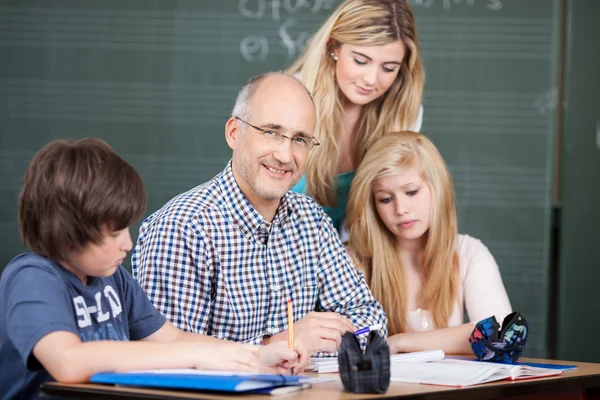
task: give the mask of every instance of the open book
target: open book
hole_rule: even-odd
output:
[[[453,359],[446,359],[441,361],[429,363],[396,363],[391,365],[391,381],[413,383],[430,384],[460,387],[507,379],[513,380],[558,375],[563,373],[563,369],[535,367],[523,364],[515,365]]]
[[[398,363],[408,363],[438,361],[444,359],[445,353],[441,350],[430,350],[426,351],[396,354],[390,356],[391,365]],[[336,357],[311,357],[311,365],[306,369],[321,373],[329,373],[338,372],[339,370],[338,362]]]

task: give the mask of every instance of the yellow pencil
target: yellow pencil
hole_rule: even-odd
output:
[[[293,350],[294,350],[294,342],[293,321],[293,308],[292,301],[290,298],[287,303],[288,309],[288,347]],[[293,365],[290,369],[290,371],[292,375],[294,374],[294,370]]]

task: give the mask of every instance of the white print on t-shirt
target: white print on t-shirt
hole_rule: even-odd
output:
[[[122,311],[122,308],[119,297],[113,288],[109,285],[106,285],[103,291],[100,291],[95,294],[96,305],[88,307],[83,296],[78,296],[73,299],[76,313],[78,317],[77,321],[79,328],[84,328],[92,325],[91,315],[94,314],[98,323],[104,322],[110,318],[111,313],[113,318],[117,317]],[[111,308],[111,312],[105,311],[102,308],[102,295],[107,298]]]

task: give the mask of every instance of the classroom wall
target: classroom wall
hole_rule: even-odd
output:
[[[559,275],[557,291],[551,294],[558,297],[555,315],[557,319],[556,357],[564,359],[600,362],[600,348],[595,345],[595,339],[600,333],[600,303],[597,295],[600,282],[600,234],[598,228],[600,221],[600,48],[598,41],[600,30],[597,19],[600,14],[600,2],[593,0],[573,0],[568,2],[564,83],[565,93],[562,105],[564,119],[560,155],[560,202]]]
[[[0,3],[0,240],[0,266],[21,250],[17,229],[16,204],[21,177],[34,152],[53,138],[97,136],[103,138],[140,171],[149,192],[149,214],[173,196],[207,180],[221,170],[231,155],[222,134],[239,86],[254,74],[286,67],[300,51],[308,38],[340,1],[240,0],[53,0],[11,0]],[[560,0],[413,0],[427,76],[424,103],[425,113],[422,131],[435,141],[452,170],[456,186],[460,231],[481,239],[495,255],[514,308],[520,310],[531,323],[528,356],[548,355],[548,316],[551,214],[555,141],[555,110],[557,102]]]

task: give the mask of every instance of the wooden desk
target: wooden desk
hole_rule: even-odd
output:
[[[341,381],[318,384],[309,389],[294,392],[284,396],[250,395],[237,394],[231,395],[219,395],[196,392],[117,387],[94,384],[69,384],[49,383],[42,385],[42,394],[61,398],[112,399],[205,399],[213,400],[234,399],[246,399],[261,400],[281,398],[287,400],[351,400],[383,398],[392,399],[493,399],[517,396],[532,396],[542,399],[552,394],[568,393],[575,394],[585,391],[587,400],[600,399],[600,364],[530,359],[524,359],[524,361],[565,364],[574,364],[578,366],[578,370],[565,372],[561,376],[517,381],[504,381],[479,385],[463,388],[444,387],[440,386],[396,383],[392,382],[387,392],[383,395],[371,394],[351,394],[344,391]]]

